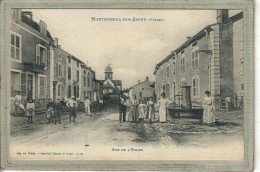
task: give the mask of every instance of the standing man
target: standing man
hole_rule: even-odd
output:
[[[122,120],[122,115],[123,117],[123,122],[125,122],[126,112],[126,108],[125,101],[124,97],[123,99],[121,93],[119,96],[119,120],[121,124]]]
[[[53,105],[56,115],[55,114],[55,118],[54,121],[55,119],[54,123],[56,125],[57,120],[59,123],[60,124],[61,124],[61,120],[60,119],[62,118],[60,118],[62,111],[62,104],[59,98],[58,98],[56,103]]]
[[[86,116],[88,115],[91,116],[90,113],[90,105],[91,103],[88,97],[89,96],[85,97],[84,103]]]
[[[66,104],[69,108],[69,115],[70,121],[68,122],[71,122],[71,118],[73,118],[73,122],[75,122],[76,114],[76,107],[78,106],[78,102],[77,104],[75,97],[73,95],[71,98]]]

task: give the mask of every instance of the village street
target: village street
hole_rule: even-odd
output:
[[[111,110],[111,109],[106,112],[94,114],[90,117],[81,112],[78,115],[75,123],[69,123],[68,114],[64,114],[62,117],[62,124],[44,124],[41,115],[36,115],[32,124],[28,123],[26,117],[11,117],[11,132],[10,143],[17,145],[32,145],[43,144],[47,146],[51,146],[58,147],[64,145],[77,145],[82,147],[87,146],[91,147],[92,145],[101,144],[107,144],[117,146],[133,146],[131,147],[148,145],[152,146],[165,145],[173,145],[183,147],[195,146],[202,147],[207,147],[231,140],[234,141],[241,141],[243,138],[243,116],[241,111],[222,112],[218,112],[217,116],[217,125],[212,127],[201,125],[198,119],[181,118],[179,119],[168,119],[170,123],[160,123],[156,122],[151,125],[146,120],[143,125],[139,123],[131,123],[127,122],[123,123],[119,123],[117,110]]]

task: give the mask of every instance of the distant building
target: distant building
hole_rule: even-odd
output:
[[[132,99],[135,94],[137,98],[139,100],[141,100],[143,98],[147,99],[154,96],[155,91],[154,86],[154,82],[149,80],[149,79],[147,76],[146,79],[142,82],[140,82],[140,79],[137,84],[129,88],[129,98]]]
[[[164,59],[159,63],[156,66],[154,74],[156,79],[155,84],[155,89],[158,99],[160,94],[164,92],[168,98],[178,103],[177,99],[181,94],[180,86],[191,86],[191,98],[193,106],[199,105],[204,96],[204,92],[207,90],[211,91],[213,97],[215,101],[215,108],[219,110],[220,102],[222,101],[227,97],[232,97],[235,93],[241,101],[243,98],[244,82],[243,65],[244,61],[243,50],[243,11],[231,17],[228,14],[228,10],[217,10],[217,23],[205,27],[173,51]]]
[[[50,91],[51,98],[55,101],[59,98],[60,99],[65,98],[66,100],[67,94],[67,89],[66,84],[67,79],[71,77],[67,71],[67,58],[71,57],[69,56],[71,55],[60,47],[62,46],[58,44],[58,38],[56,38],[55,37],[53,46],[51,47],[53,52],[53,57],[51,57],[51,62],[50,67],[51,65],[50,74],[50,80],[51,84]]]
[[[37,100],[46,101],[50,96],[50,45],[53,40],[48,30],[45,22],[41,21],[38,23],[33,20],[33,16],[31,12],[25,12],[18,9],[11,9],[10,40],[10,58],[11,62],[10,67],[10,84],[11,88],[10,89],[11,107],[14,107],[13,101],[15,96],[19,91],[24,102],[31,99]]]
[[[109,64],[105,69],[105,80],[102,80],[103,86],[103,94],[113,94],[118,95],[122,89],[122,81],[120,80],[113,80],[113,73],[112,69]]]
[[[91,101],[93,101],[94,92],[92,91],[94,91],[93,86],[93,80],[92,76],[93,74],[93,70],[91,68],[84,64],[82,64],[82,68],[80,69],[82,69],[81,74],[82,72],[82,84],[81,82],[82,88],[82,100],[83,102],[84,98],[88,96]]]

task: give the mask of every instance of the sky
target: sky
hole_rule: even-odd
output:
[[[53,38],[58,38],[61,48],[78,58],[84,62],[95,70],[97,79],[104,79],[104,71],[106,66],[110,63],[113,70],[113,79],[122,80],[123,88],[128,88],[138,82],[138,80],[143,81],[147,75],[152,80],[154,80],[153,72],[156,65],[158,63],[184,42],[186,41],[188,36],[192,36],[198,32],[206,26],[210,24],[216,23],[216,10],[162,10],[140,9],[33,9],[33,19],[37,21],[40,19],[44,21]],[[102,18],[146,18],[146,21],[136,21],[132,22],[128,21],[92,21],[91,17]],[[158,19],[163,19],[163,21],[147,21],[149,18]]]

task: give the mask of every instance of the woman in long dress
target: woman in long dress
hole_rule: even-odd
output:
[[[128,116],[128,121],[133,122],[137,122],[138,116],[138,103],[139,105],[137,98],[136,100],[136,95],[134,95],[132,100],[130,100],[130,104],[131,104]]]
[[[158,102],[159,106],[159,122],[163,123],[167,121],[167,112],[166,107],[170,102],[169,100],[165,98],[165,93],[163,93],[161,94],[161,98]]]
[[[146,110],[147,108],[146,103],[145,105],[143,100],[141,100],[140,104],[138,106],[138,114],[139,112],[138,120],[142,125],[144,120],[144,119],[146,115],[144,114],[146,114]]]
[[[210,91],[205,91],[205,96],[203,102],[203,123],[209,125],[214,124],[215,120],[215,116],[213,112],[213,97],[212,99]]]
[[[154,105],[154,101],[153,103],[152,98],[150,98],[150,99],[147,103],[148,111],[148,115],[149,123],[152,124],[152,123],[155,118]]]

